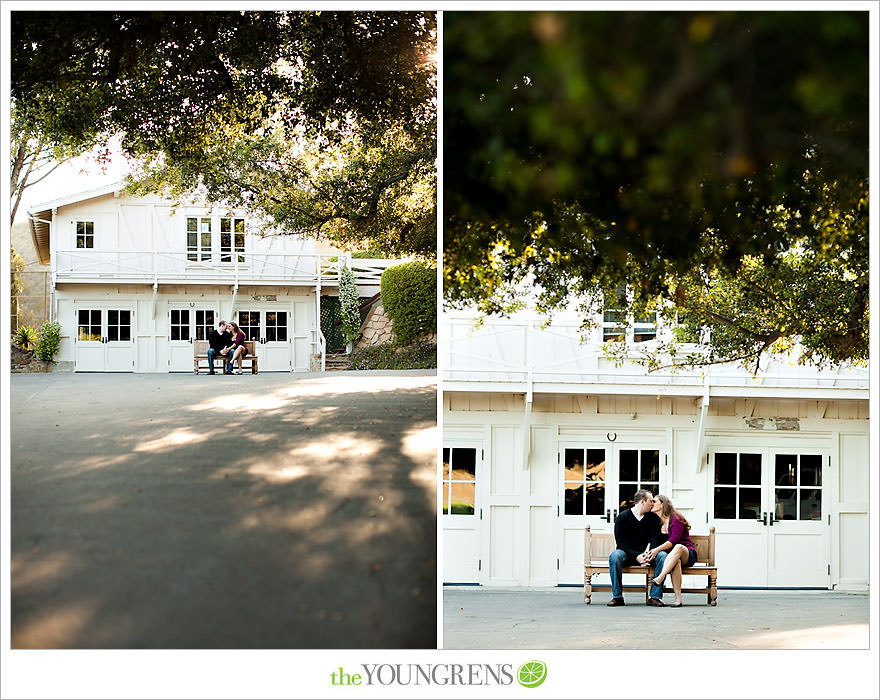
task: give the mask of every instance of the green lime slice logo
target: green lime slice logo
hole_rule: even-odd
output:
[[[520,666],[518,670],[518,681],[523,687],[530,688],[534,688],[539,686],[545,681],[547,674],[547,665],[540,661],[528,661]]]

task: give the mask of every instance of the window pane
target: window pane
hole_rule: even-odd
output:
[[[180,310],[171,310],[170,315],[171,320],[171,324],[180,324]]]
[[[238,233],[244,234],[245,230],[245,224],[244,219],[240,218],[235,218],[235,232]]]
[[[583,507],[584,487],[583,483],[568,482],[564,484],[564,514],[569,515],[583,515]]]
[[[739,475],[740,477],[739,484],[761,485],[761,454],[740,454],[740,470]]]
[[[775,484],[778,486],[797,486],[797,457],[794,455],[776,455],[775,462]]]
[[[131,337],[131,331],[129,325],[122,325],[119,329],[119,340],[123,342],[130,341]]]
[[[617,506],[620,512],[628,507],[632,507],[633,503],[632,498],[636,490],[632,485],[619,485]]]
[[[187,232],[191,232],[193,233],[197,232],[197,219],[194,217],[188,217],[187,220]]]
[[[739,488],[739,512],[738,517],[741,519],[757,519],[761,511],[761,488]]]
[[[730,487],[714,487],[714,517],[717,519],[735,519],[736,515],[736,488]]]
[[[452,452],[452,473],[451,478],[457,480],[464,480],[475,481],[475,472],[476,452],[476,448],[454,448]]]
[[[118,325],[119,321],[119,310],[108,310],[108,325]]]
[[[643,483],[647,481],[654,482],[659,482],[659,451],[655,450],[641,450],[641,458],[640,479]]]
[[[100,327],[101,323],[102,312],[99,310],[93,310],[90,312],[91,316],[91,325]]]
[[[108,325],[108,341],[112,342],[119,341],[119,327],[115,325]]]
[[[775,510],[774,517],[778,520],[793,520],[797,519],[797,489],[775,489]]]
[[[585,470],[585,479],[596,482],[605,482],[605,449],[587,449],[587,462]]]
[[[89,310],[78,310],[78,325],[89,325]]]
[[[220,233],[231,233],[231,218],[220,218]]]
[[[821,489],[800,489],[800,520],[822,520],[821,505]]]
[[[442,510],[443,514],[448,514],[449,492],[449,488],[448,483],[443,483],[443,501]]]
[[[444,476],[450,459],[450,448],[443,448]]]
[[[585,514],[590,515],[599,515],[603,514],[605,507],[605,487],[604,483],[587,482],[584,486],[585,492]]]
[[[474,499],[474,483],[465,483],[451,482],[451,499],[450,508],[451,514],[473,515],[475,502]]]
[[[638,482],[638,454],[637,450],[621,450],[619,454],[619,459],[620,463],[619,470],[619,477],[621,481]]]
[[[565,465],[563,481],[572,481],[583,482],[585,475],[585,468],[583,463],[584,453],[584,449],[570,448],[565,448]]]
[[[822,480],[821,455],[800,455],[800,486],[822,486]]]

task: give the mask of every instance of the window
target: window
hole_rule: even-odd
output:
[[[107,340],[110,342],[127,342],[131,340],[131,310],[107,310]]]
[[[211,260],[212,238],[212,222],[210,218],[205,217],[201,218],[193,217],[187,217],[187,259],[191,261],[202,261]]]
[[[236,254],[238,262],[244,262],[244,239],[245,227],[243,218],[224,217],[220,219],[220,226],[221,262],[232,262],[232,255],[233,249]]]
[[[80,341],[100,341],[102,338],[101,334],[102,324],[102,314],[101,310],[78,310],[78,328],[77,339]]]
[[[196,324],[195,329],[195,340],[207,340],[208,336],[215,326],[215,312],[212,310],[196,310],[195,313]]]
[[[76,248],[90,249],[94,248],[94,221],[76,221]]]
[[[615,299],[604,309],[602,325],[603,335],[603,342],[617,340],[622,341],[626,339],[628,327],[630,323],[626,313],[627,301],[626,287],[620,284],[615,293]],[[632,342],[637,343],[655,339],[657,318],[656,313],[652,312],[634,319],[632,323]]]
[[[267,342],[287,342],[287,312],[281,311],[266,311],[266,338]]]
[[[258,341],[260,337],[261,316],[261,312],[257,311],[240,311],[238,314],[238,324],[241,330],[245,335],[246,340],[253,341]]]
[[[623,341],[625,339],[626,323],[626,291],[625,286],[621,285],[616,290],[613,306],[606,307],[603,314],[603,342],[615,340]]]
[[[445,447],[443,451],[443,514],[454,515],[475,515],[476,459],[476,448],[462,447]]]
[[[564,515],[602,515],[605,507],[606,465],[605,449],[564,448],[565,466],[563,479],[564,499]]]
[[[618,501],[620,511],[634,505],[632,500],[636,491],[640,489],[646,489],[656,496],[659,490],[659,450],[621,449],[618,455],[619,469]]]
[[[822,520],[822,478],[821,455],[807,455],[779,454],[775,456],[774,493],[774,517],[778,520]]]
[[[759,519],[761,511],[762,454],[738,453],[715,453],[714,492],[714,517],[718,519]]]
[[[190,311],[187,309],[172,309],[170,312],[170,340],[175,341],[190,341]]]

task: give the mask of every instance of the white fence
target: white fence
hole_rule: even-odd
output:
[[[604,354],[600,343],[581,341],[579,325],[556,324],[544,329],[536,321],[490,320],[476,328],[472,319],[448,318],[441,324],[440,360],[443,382],[458,383],[476,383],[505,385],[532,385],[536,383],[578,385],[622,384],[650,386],[691,387],[701,392],[707,381],[714,387],[832,388],[868,390],[868,373],[866,368],[841,367],[823,370],[799,364],[788,358],[770,358],[756,376],[735,363],[677,370],[668,369],[651,372],[631,361],[619,366]]]
[[[226,255],[227,261],[215,254],[210,259],[196,260],[188,259],[196,253],[143,251],[102,251],[77,249],[54,251],[52,266],[56,281],[102,281],[123,280],[205,282],[274,282],[291,284],[319,282],[334,284],[338,279],[340,265],[344,263],[347,257],[300,253],[233,253]],[[379,285],[382,271],[402,261],[385,259],[350,259],[349,264],[359,285]]]

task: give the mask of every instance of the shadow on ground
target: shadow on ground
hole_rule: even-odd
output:
[[[290,375],[243,377],[45,375],[13,377],[11,384],[12,554],[11,581],[11,636],[13,648],[427,648],[436,647],[435,380],[429,377],[291,380]]]

